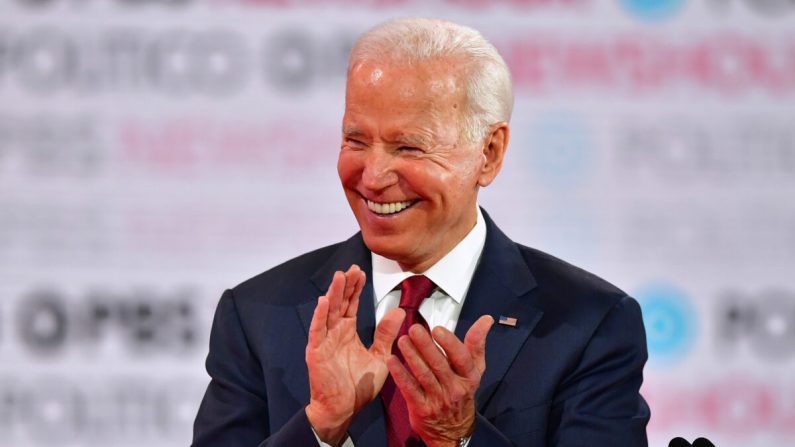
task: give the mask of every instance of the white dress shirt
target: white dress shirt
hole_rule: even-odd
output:
[[[451,331],[455,330],[456,324],[475,270],[485,243],[486,227],[478,207],[476,226],[456,246],[441,259],[422,274],[432,280],[437,288],[428,299],[422,302],[419,311],[431,329],[440,325]],[[372,275],[375,304],[375,320],[377,325],[386,313],[399,305],[401,292],[400,285],[402,281],[416,274],[409,271],[402,271],[397,262],[372,252]]]
[[[432,280],[437,287],[430,297],[422,302],[419,311],[431,329],[437,326],[442,326],[454,332],[470,284],[485,244],[486,228],[482,214],[478,206],[476,225],[456,246],[441,259],[422,274]],[[397,262],[372,252],[372,276],[375,305],[375,320],[377,325],[386,313],[399,305],[401,292],[400,285],[403,280],[417,273],[403,271]],[[355,447],[349,436],[341,447]],[[322,442],[318,439],[320,447],[332,447]]]

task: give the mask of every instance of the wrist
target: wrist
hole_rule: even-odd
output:
[[[447,437],[441,438],[434,440],[424,440],[424,441],[428,447],[462,447],[467,446],[471,437],[471,433],[467,435],[459,437]]]
[[[455,439],[447,439],[435,441],[425,441],[425,445],[429,447],[462,447],[467,445],[470,438],[469,436],[461,438]]]
[[[434,441],[426,442],[427,446],[444,447],[467,447],[474,432],[475,427],[475,423],[474,419],[468,430],[464,431],[458,431],[458,434],[449,433]]]
[[[335,446],[341,445],[347,436],[347,430],[351,417],[331,416],[319,409],[310,402],[305,408],[305,412],[308,420],[313,430],[320,440],[328,444]]]

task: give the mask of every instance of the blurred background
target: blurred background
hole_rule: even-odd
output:
[[[436,16],[474,26],[496,45],[512,69],[517,94],[511,143],[503,173],[481,196],[481,203],[509,236],[595,272],[634,295],[643,305],[650,355],[643,392],[652,407],[650,445],[664,447],[673,436],[707,436],[720,447],[794,445],[795,436],[795,0],[2,0],[0,8],[0,446],[188,445],[194,416],[208,379],[203,367],[212,315],[222,290],[303,252],[347,238],[357,229],[336,177],[346,58],[357,35],[376,23],[397,16]]]

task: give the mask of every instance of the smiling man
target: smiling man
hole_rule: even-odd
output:
[[[639,392],[646,357],[645,337],[638,304],[623,292],[589,273],[508,239],[477,205],[478,190],[489,185],[499,173],[509,139],[509,121],[513,100],[509,71],[496,50],[476,31],[453,23],[427,19],[403,19],[382,24],[363,34],[350,55],[338,170],[343,189],[361,230],[349,240],[300,256],[224,292],[213,323],[207,367],[211,380],[194,426],[195,446],[504,446],[645,446],[649,410]]]

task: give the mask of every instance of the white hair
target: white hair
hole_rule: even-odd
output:
[[[351,52],[348,68],[349,72],[356,64],[366,61],[395,61],[420,62],[451,57],[463,60],[462,71],[465,77],[466,104],[462,113],[462,138],[469,143],[479,143],[487,134],[490,126],[496,123],[509,121],[513,106],[513,93],[510,73],[506,64],[493,45],[486,40],[479,32],[469,27],[438,19],[420,18],[406,18],[387,21],[369,30],[358,39]]]

